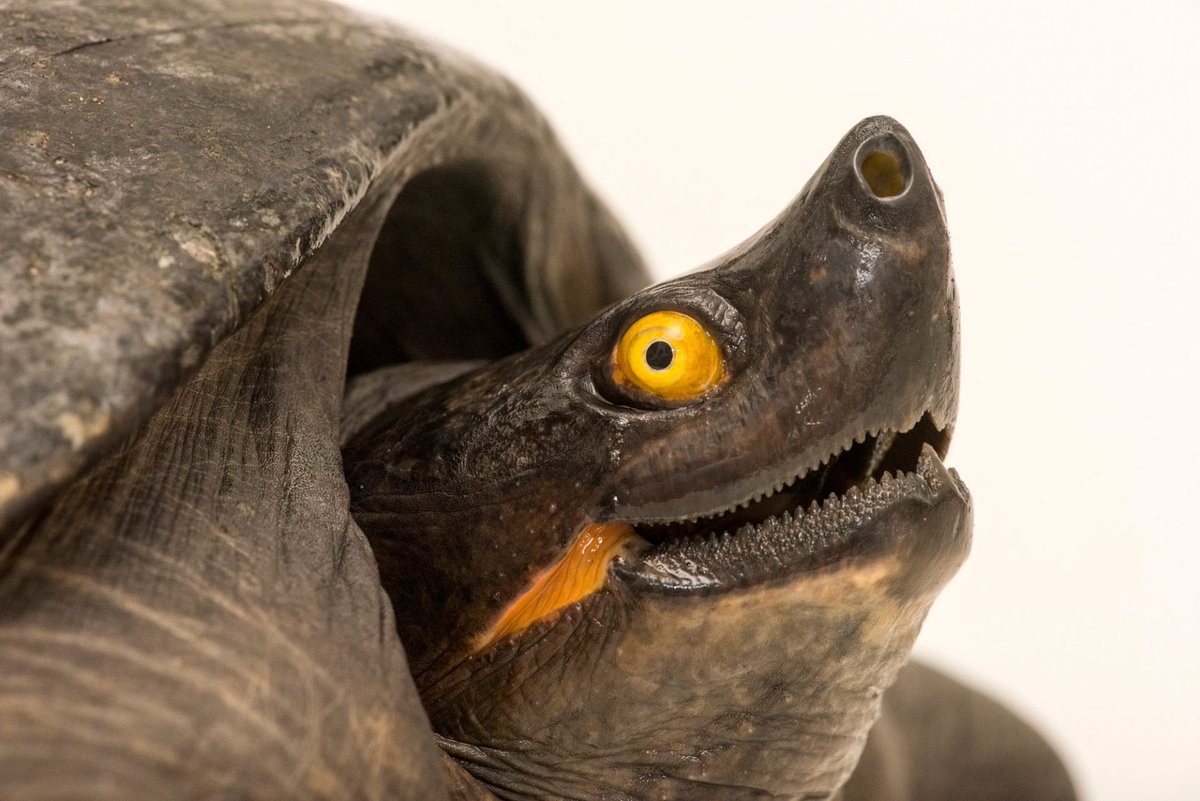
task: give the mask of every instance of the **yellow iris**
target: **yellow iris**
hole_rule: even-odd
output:
[[[724,376],[724,367],[721,349],[705,327],[688,315],[673,311],[658,311],[646,315],[633,322],[621,337],[614,351],[613,378],[618,384],[667,401],[676,402],[697,398],[719,384]]]

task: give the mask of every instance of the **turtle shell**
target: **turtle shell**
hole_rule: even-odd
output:
[[[539,340],[647,283],[638,258],[605,209],[590,195],[543,119],[521,93],[502,77],[386,24],[313,0],[112,2],[44,4],[31,1],[6,10],[0,64],[0,210],[0,376],[0,533],[14,529],[99,458],[119,446],[204,362],[212,350],[306,264],[369,196],[395,204],[383,224],[354,234],[376,241],[351,359],[353,372],[404,358],[491,357]]]

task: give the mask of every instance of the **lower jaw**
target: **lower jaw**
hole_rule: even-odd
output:
[[[600,590],[612,575],[634,590],[678,594],[709,594],[818,572],[883,554],[893,544],[887,527],[874,524],[899,504],[929,506],[956,481],[944,467],[934,447],[926,443],[907,463],[913,470],[880,473],[878,478],[867,477],[822,501],[811,500],[807,509],[788,509],[758,522],[747,522],[730,531],[690,535],[653,543],[639,536],[637,524],[625,522],[591,523],[581,528],[561,558],[534,577],[530,587],[510,604],[496,620],[472,642],[471,653],[479,653]]]
[[[652,544],[642,540],[633,555],[615,561],[617,575],[643,589],[681,593],[703,593],[743,587],[764,581],[830,568],[859,557],[866,557],[889,548],[889,528],[875,523],[900,505],[931,506],[957,482],[931,446],[925,445],[912,471],[884,472],[878,479],[868,478],[838,494],[809,504],[806,509],[788,510],[757,523],[745,523],[735,530],[695,535]]]

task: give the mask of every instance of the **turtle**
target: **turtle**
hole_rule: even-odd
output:
[[[871,117],[853,127],[779,217],[710,266],[655,287],[613,216],[586,186],[541,115],[511,83],[467,59],[388,25],[318,1],[111,3],[21,6],[6,12],[0,88],[4,95],[0,338],[0,658],[0,770],[6,798],[453,799],[1073,799],[1068,772],[1042,737],[998,704],[927,667],[904,664],[927,609],[970,550],[971,496],[945,463],[958,401],[958,309],[941,195],[912,136],[892,118]]]

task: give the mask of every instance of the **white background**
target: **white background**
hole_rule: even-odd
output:
[[[947,4],[742,2],[717,9],[704,3],[360,1],[355,2],[467,52],[518,81],[547,115],[586,176],[622,219],[660,278],[691,269],[740,241],[779,212],[850,126],[869,114],[890,113],[912,131],[945,194],[962,300],[964,355],[961,414],[950,458],[973,490],[976,503],[975,551],[936,606],[917,647],[920,655],[996,694],[1039,724],[1063,752],[1092,801],[1200,800],[1200,498],[1197,488],[1200,256],[1200,2]]]

